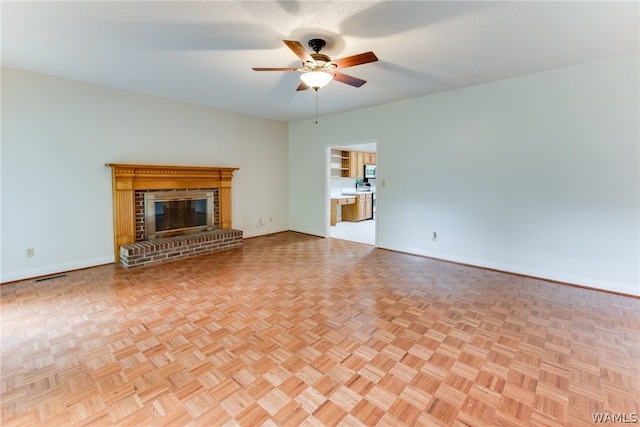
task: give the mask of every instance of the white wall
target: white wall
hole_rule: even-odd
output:
[[[100,264],[113,262],[111,171],[104,163],[128,163],[239,167],[232,180],[233,227],[242,230],[247,237],[288,229],[288,131],[286,123],[264,119],[143,95],[3,68],[2,72],[1,231],[1,281],[5,282]],[[35,258],[25,257],[25,248],[35,248]],[[263,218],[263,226],[255,227],[258,218]]]
[[[638,55],[629,55],[336,115],[289,124],[290,200],[290,223],[293,230],[324,236],[327,219],[325,145],[348,145],[351,141],[374,140],[378,141],[378,243],[380,247],[630,294],[640,295],[640,176]],[[437,231],[438,241],[431,241],[431,231]]]

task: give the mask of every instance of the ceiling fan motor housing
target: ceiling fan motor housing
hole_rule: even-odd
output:
[[[325,54],[314,53],[309,55],[314,59],[314,63],[309,64],[309,67],[313,69],[332,69],[336,67],[330,62],[331,58]]]

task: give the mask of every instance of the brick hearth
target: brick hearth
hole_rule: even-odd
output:
[[[241,230],[227,229],[199,233],[138,242],[120,246],[120,264],[128,268],[146,266],[162,262],[236,248],[243,246],[243,234]]]

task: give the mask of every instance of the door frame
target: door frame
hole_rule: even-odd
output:
[[[380,144],[378,140],[372,138],[372,140],[353,142],[348,142],[341,144],[333,144],[325,146],[325,205],[324,238],[331,238],[331,227],[330,223],[331,207],[331,150],[339,148],[349,150],[351,146],[355,151],[355,147],[362,146],[369,144],[375,144],[376,162],[378,166],[380,157],[379,150]],[[377,167],[376,172],[376,208],[374,232],[374,246],[378,247],[379,223],[379,208],[380,204],[379,191],[379,171]]]

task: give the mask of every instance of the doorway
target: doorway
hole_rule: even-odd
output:
[[[373,177],[371,170],[376,171],[377,161],[377,142],[352,144],[328,147],[328,165],[329,193],[327,203],[327,208],[329,212],[326,237],[358,242],[375,246],[376,242],[377,200],[377,177]],[[365,178],[365,165],[369,166],[367,170],[368,174]]]

